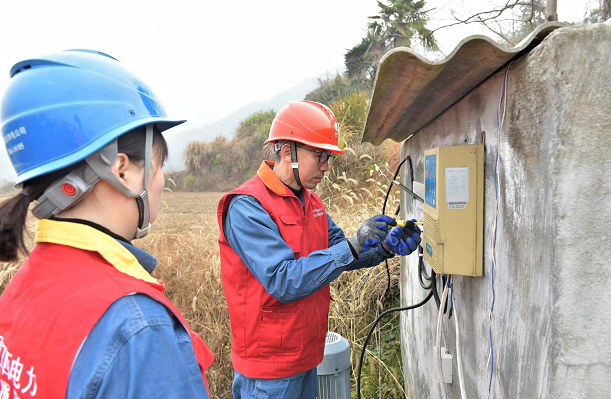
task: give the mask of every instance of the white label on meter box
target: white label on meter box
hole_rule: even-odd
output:
[[[466,209],[466,202],[451,202],[453,203],[448,203],[448,209]]]
[[[456,167],[454,168],[445,168],[445,183],[446,201],[448,205],[448,209],[466,209],[466,203],[469,202],[469,167]]]

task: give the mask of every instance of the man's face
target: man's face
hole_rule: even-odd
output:
[[[297,147],[297,151],[299,166],[299,176],[303,187],[310,189],[315,189],[317,185],[321,182],[325,173],[329,170],[328,161],[321,163],[320,161],[320,153],[312,151],[299,147]]]

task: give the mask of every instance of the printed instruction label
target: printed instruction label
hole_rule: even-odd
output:
[[[469,167],[456,167],[454,168],[445,168],[445,178],[446,200],[449,209],[466,209],[466,203],[469,202]]]

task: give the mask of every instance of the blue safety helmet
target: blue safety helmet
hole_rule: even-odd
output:
[[[149,207],[147,190],[151,163],[154,126],[163,131],[186,121],[168,119],[162,105],[148,86],[114,58],[100,52],[89,50],[70,50],[20,62],[11,68],[9,85],[2,99],[0,110],[1,132],[12,163],[18,175],[17,184],[67,167],[83,160],[83,164],[51,184],[39,198],[32,212],[39,219],[48,218],[75,205],[92,189],[99,180],[104,180],[121,193],[136,200],[139,212],[139,220],[135,238],[141,238],[149,232]],[[141,126],[146,126],[143,190],[136,194],[121,183],[109,169],[118,155],[117,137]]]
[[[143,125],[155,124],[161,132],[185,121],[168,119],[163,106],[149,87],[117,60],[107,54],[90,50],[69,50],[17,63],[10,71],[11,80],[3,96],[0,110],[1,132],[12,163],[18,175],[17,184],[68,166],[84,159],[123,134]]]

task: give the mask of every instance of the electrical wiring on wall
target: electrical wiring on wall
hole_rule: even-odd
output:
[[[414,179],[411,157],[408,155],[401,161],[397,168],[393,177],[393,180],[395,180],[399,174],[404,163],[409,160],[411,180],[412,187]],[[391,283],[391,279],[389,267],[387,259],[385,260],[385,264],[387,275],[387,287],[384,293],[383,297],[386,297],[387,293],[389,292]],[[386,208],[390,194],[393,185],[389,184],[385,197],[382,209],[382,214],[385,215],[386,213]],[[400,206],[395,210],[395,218],[399,214]]]
[[[428,295],[420,302],[414,305],[403,307],[391,308],[381,313],[374,322],[369,331],[364,342],[359,361],[357,375],[357,398],[361,399],[361,375],[364,358],[369,341],[376,327],[383,317],[393,312],[412,310],[422,306],[429,301],[435,292],[434,287],[436,288],[435,272],[431,270],[430,276],[426,275],[425,279],[429,282],[428,288],[430,291]],[[401,167],[408,161],[410,166],[411,185],[413,186],[414,177],[412,163],[410,156],[406,156],[398,166],[394,175],[393,180],[395,180],[401,171]],[[383,205],[382,214],[385,214],[387,203],[393,184],[389,184]],[[390,288],[390,273],[388,263],[386,261],[386,266],[388,282],[387,288],[384,295],[384,297]],[[422,266],[421,270],[423,270],[422,248],[419,245],[419,269],[421,264]],[[400,205],[395,212],[395,216],[399,214]]]
[[[436,335],[436,350],[437,364],[438,378],[440,386],[440,390],[444,399],[447,398],[444,379],[443,378],[443,374],[441,352],[441,347],[442,327],[444,311],[443,307],[439,307]],[[442,296],[441,301],[445,303],[446,298],[447,300],[449,285],[449,279],[446,279]]]
[[[495,269],[497,264],[496,257],[496,245],[497,237],[498,217],[500,201],[500,197],[499,193],[501,184],[499,161],[500,157],[500,142],[501,132],[504,122],[506,109],[507,87],[508,75],[512,62],[507,67],[505,73],[496,117],[497,131],[497,148],[495,162],[495,170],[494,174],[495,182],[495,211],[494,215],[493,231],[491,239],[491,276],[488,299],[489,305],[489,327],[490,349],[488,360],[487,368],[490,367],[490,372],[488,392],[488,397],[490,397],[492,390],[492,384],[494,372],[496,370],[498,385],[501,398],[504,398],[500,375],[500,371],[498,365],[498,348],[494,318],[494,308],[496,297],[494,284],[496,276]],[[497,357],[495,360],[494,351],[497,346]]]
[[[389,309],[379,315],[371,327],[366,337],[361,353],[358,366],[357,379],[357,398],[361,399],[361,394],[360,390],[361,384],[361,372],[368,343],[376,327],[383,317],[390,313],[399,311],[412,310],[422,306],[432,297],[435,299],[436,305],[440,311],[442,316],[448,312],[448,297],[447,292],[444,298],[440,300],[437,289],[437,275],[431,267],[430,274],[426,272],[424,262],[422,246],[418,246],[418,253],[419,258],[418,265],[418,278],[421,286],[426,290],[431,290],[422,302],[414,305]],[[397,168],[393,177],[394,182],[401,171],[401,168],[406,162],[409,162],[410,170],[410,184],[413,188],[414,178],[412,160],[408,154],[400,163]],[[386,207],[390,193],[394,184],[389,184],[383,205],[382,214],[386,213]],[[387,281],[387,286],[384,297],[390,288],[390,273],[388,263],[386,261]],[[445,288],[449,283],[449,277],[442,276],[442,283]],[[400,204],[395,211],[395,217],[400,213]],[[452,307],[449,308],[448,318],[452,318]],[[446,346],[445,337],[442,332],[442,338]]]
[[[425,265],[422,247],[418,247],[418,281],[422,288],[430,291],[424,300],[418,304],[406,307],[390,309],[380,314],[369,331],[363,346],[358,366],[357,387],[357,398],[361,397],[360,387],[361,371],[367,346],[374,330],[382,318],[391,312],[414,309],[423,305],[433,296],[438,309],[436,345],[437,366],[440,388],[443,398],[446,398],[446,388],[443,377],[443,372],[441,360],[441,343],[443,338],[445,347],[445,338],[443,332],[443,317],[448,311],[448,318],[455,316],[454,322],[456,331],[456,352],[461,398],[467,398],[464,375],[458,315],[456,310],[453,286],[454,282],[453,276],[441,276],[444,289],[440,299],[437,288],[437,276],[432,268],[428,274]],[[504,399],[498,357],[498,347],[494,317],[494,310],[496,298],[495,285],[497,260],[496,255],[496,248],[498,224],[498,216],[500,204],[501,175],[500,166],[500,140],[506,112],[507,88],[508,74],[511,66],[511,62],[506,68],[496,116],[497,138],[497,149],[495,159],[494,179],[495,183],[495,206],[493,228],[493,233],[491,239],[491,274],[488,299],[488,308],[490,350],[486,368],[490,370],[488,385],[488,398],[492,393],[492,382],[496,373],[500,396]],[[411,182],[412,188],[414,182],[412,158],[408,155],[400,163],[392,179],[395,181],[405,163],[409,161]],[[382,214],[386,214],[386,207],[393,184],[389,184],[382,210]],[[389,266],[386,262],[387,280],[387,286],[384,296],[388,293],[391,283]],[[400,212],[400,205],[395,212],[395,217]],[[401,188],[410,191],[405,186]],[[448,298],[450,303],[448,307]]]
[[[454,311],[455,331],[456,343],[456,352],[457,364],[461,394],[461,399],[467,399],[462,358],[462,350],[460,332],[458,314],[458,310],[456,306],[456,301],[454,297],[454,275],[451,278],[451,291],[450,295],[452,299],[452,308]]]

